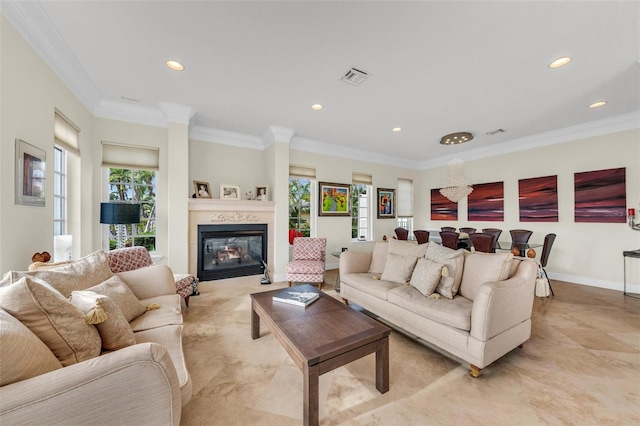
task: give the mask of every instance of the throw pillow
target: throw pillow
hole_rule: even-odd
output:
[[[87,289],[101,295],[108,296],[118,307],[128,322],[129,322],[142,314],[147,310],[126,284],[119,276],[115,275],[102,283]]]
[[[388,243],[388,253],[394,253],[400,255],[406,255],[413,256],[417,258],[425,256],[425,253],[429,244],[418,244],[412,241],[401,240],[391,239]]]
[[[71,299],[71,303],[87,315],[92,310],[100,307],[106,315],[106,320],[95,325],[100,335],[102,342],[102,348],[106,350],[118,350],[136,343],[135,337],[132,328],[120,309],[110,298],[91,291],[73,291]]]
[[[386,259],[384,269],[381,278],[383,280],[405,284],[410,280],[413,270],[418,257],[405,255],[404,256],[393,253],[388,253]]]
[[[486,282],[490,282],[501,281],[507,278],[510,271],[513,257],[513,253],[500,253],[492,254],[476,252],[465,254],[464,267],[464,272],[460,289],[460,294],[466,298],[474,301],[474,299],[479,287]]]
[[[28,379],[63,367],[55,356],[40,339],[19,321],[0,308],[0,367],[0,386]]]
[[[412,274],[409,284],[415,288],[425,296],[431,295],[435,290],[441,278],[442,270],[445,264],[434,262],[425,258],[421,258],[417,262]]]
[[[436,289],[436,292],[449,299],[453,299],[457,292],[462,279],[462,273],[464,262],[463,249],[455,250],[436,244],[428,244],[425,256],[428,259],[438,263],[443,263],[446,267],[446,272],[444,272]]]
[[[101,343],[99,334],[95,327],[86,323],[84,313],[74,306],[57,291],[46,283],[33,277],[24,277],[13,284],[0,288],[0,306],[32,331],[53,353],[64,367],[96,357],[100,354]]]
[[[385,240],[376,242],[373,250],[372,257],[370,265],[369,273],[380,274],[383,272],[385,263],[386,256],[388,248],[388,244]]]

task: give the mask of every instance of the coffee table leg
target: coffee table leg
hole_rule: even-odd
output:
[[[381,393],[386,393],[389,389],[389,340],[386,336],[381,343],[381,347],[376,353],[376,386],[377,390]]]
[[[303,400],[303,424],[306,426],[314,426],[319,424],[319,370],[317,366],[311,367],[305,366],[303,373],[303,393],[304,391]]]
[[[252,339],[256,339],[260,337],[260,319],[253,306],[253,302],[252,300],[251,322],[251,335]]]

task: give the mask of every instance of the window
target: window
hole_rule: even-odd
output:
[[[412,180],[399,178],[397,185],[397,218],[398,226],[406,229],[409,231],[409,235],[413,235],[413,184]]]
[[[371,211],[372,175],[353,172],[352,176],[351,197],[352,220],[351,239],[367,240],[371,239]]]
[[[302,177],[289,177],[289,229],[300,233],[305,237],[311,237],[311,215],[312,185],[313,181],[311,179]]]
[[[66,158],[67,154],[65,149],[55,144],[54,149],[54,186],[53,200],[54,214],[54,236],[65,235],[66,233],[67,216],[66,212],[67,208],[66,202],[68,197],[66,196],[67,188],[66,181],[67,183]]]

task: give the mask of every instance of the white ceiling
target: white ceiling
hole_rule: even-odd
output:
[[[620,121],[621,116],[637,120],[640,105],[640,1],[472,1],[376,2],[354,1],[225,2],[215,1],[4,1],[3,12],[45,58],[85,104],[97,115],[153,116],[165,102],[192,108],[191,124],[202,135],[248,142],[257,141],[270,125],[294,129],[297,143],[312,150],[348,153],[419,167],[435,160],[512,147],[541,134],[555,135],[560,129]],[[442,135],[457,131],[471,131],[476,139],[469,143],[452,147],[438,144]],[[353,66],[371,74],[358,88],[344,83],[339,78]],[[547,67],[552,60],[564,55],[574,57],[570,65],[554,70]],[[182,73],[169,70],[163,63],[168,59],[180,60],[187,68]],[[604,108],[588,109],[588,105],[601,99],[609,102]],[[325,108],[317,113],[309,106],[320,102]],[[506,132],[492,136],[485,133],[500,128]],[[396,125],[404,129],[397,134],[390,131]]]

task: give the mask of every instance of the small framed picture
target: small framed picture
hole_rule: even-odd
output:
[[[240,199],[240,188],[238,185],[224,184],[220,184],[220,199]]]
[[[194,180],[193,182],[196,198],[212,198],[209,183],[207,182],[200,181],[196,181]]]
[[[38,206],[45,207],[45,187],[46,155],[45,151],[34,146],[20,139],[15,139],[15,146],[16,159],[15,192],[15,204]]]
[[[378,204],[377,213],[377,219],[390,218],[396,218],[395,207],[395,197],[396,191],[395,189],[377,188],[377,200]]]
[[[350,216],[350,194],[351,186],[347,184],[320,182],[319,185],[319,216]]]
[[[268,186],[266,185],[256,186],[256,200],[261,201],[268,201],[269,199],[269,193]]]

